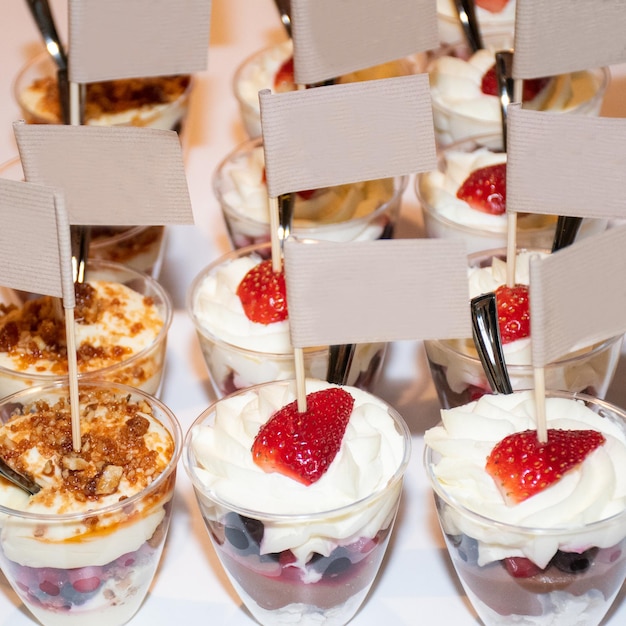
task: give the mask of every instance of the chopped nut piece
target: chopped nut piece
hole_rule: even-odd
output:
[[[103,471],[97,482],[95,493],[98,495],[108,495],[114,493],[117,489],[120,483],[123,473],[123,468],[119,466],[107,465]]]

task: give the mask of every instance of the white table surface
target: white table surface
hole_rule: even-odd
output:
[[[186,165],[196,226],[169,228],[169,242],[161,281],[173,297],[176,310],[169,338],[167,363],[162,398],[178,416],[184,431],[213,398],[207,374],[191,323],[184,310],[185,291],[196,272],[230,248],[218,204],[211,191],[211,176],[220,159],[245,138],[231,86],[235,68],[243,59],[262,48],[285,38],[272,0],[213,0],[211,39],[208,70],[198,76],[189,120]],[[404,496],[387,559],[366,603],[351,623],[357,626],[378,626],[382,624],[470,625],[479,623],[455,577],[440,536],[429,491],[421,466],[422,433],[437,422],[439,407],[420,342],[403,342],[392,345],[377,392],[404,416],[413,434],[413,456],[406,476]],[[248,625],[254,623],[222,572],[201,519],[189,481],[181,465],[178,477],[176,504],[169,537],[158,574],[144,605],[130,623],[136,626],[183,624]],[[0,163],[17,156],[11,123],[21,118],[10,88],[17,69],[44,47],[24,0],[0,0]],[[28,626],[36,623],[0,575],[0,626]],[[612,67],[612,81],[605,100],[603,115],[626,117],[626,66]],[[398,237],[420,237],[421,218],[411,182],[405,195]],[[626,364],[623,358],[607,399],[626,406]],[[610,626],[626,623],[626,603],[623,589],[605,623]],[[50,0],[62,38],[67,33],[66,0]]]

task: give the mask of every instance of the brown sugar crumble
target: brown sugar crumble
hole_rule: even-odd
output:
[[[119,501],[151,484],[162,472],[173,455],[174,443],[165,429],[159,429],[159,436],[149,433],[152,416],[150,405],[142,399],[138,401],[103,390],[81,390],[81,450],[77,453],[73,451],[69,399],[59,399],[55,404],[39,401],[24,407],[9,420],[0,431],[0,456],[19,472],[30,474],[32,470],[25,458],[32,457],[32,450],[36,449],[36,457],[41,459],[41,476],[51,478],[52,488],[45,488],[46,481],[40,478],[43,489],[33,497],[40,503],[51,506],[61,499],[97,502],[100,498],[114,496],[119,492]]]

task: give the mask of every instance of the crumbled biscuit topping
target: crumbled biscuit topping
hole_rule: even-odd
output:
[[[86,84],[85,121],[99,117],[106,114],[115,114],[148,105],[164,104],[175,101],[185,92],[189,85],[191,78],[188,74],[175,76],[122,79]],[[41,93],[40,107],[42,111],[50,114],[60,120],[60,110],[57,81],[52,77],[44,77],[34,81],[30,88],[34,92]]]
[[[165,469],[174,452],[174,444],[168,432],[161,427],[155,428],[150,405],[144,401],[137,401],[102,390],[82,390],[80,395],[81,419],[81,449],[79,453],[73,451],[69,399],[61,399],[54,405],[39,401],[16,412],[0,431],[0,456],[19,472],[30,476],[44,488],[32,498],[49,507],[64,501],[95,502],[118,493],[120,501],[146,487]]]

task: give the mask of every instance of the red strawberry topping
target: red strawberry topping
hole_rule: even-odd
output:
[[[504,564],[505,568],[510,575],[515,578],[528,578],[537,575],[543,571],[541,568],[527,558],[521,557],[509,557],[504,559]]]
[[[530,336],[529,291],[528,286],[521,284],[517,284],[512,287],[505,285],[498,287],[495,292],[500,334],[502,343],[504,344]]]
[[[476,6],[480,7],[492,13],[499,13],[504,10],[504,9],[508,3],[508,0],[476,0]]]
[[[351,414],[354,402],[353,396],[341,388],[334,387],[312,393],[307,395],[307,411],[299,413],[296,400],[275,413],[259,430],[252,447],[253,461],[267,473],[278,472],[306,485],[310,485],[320,479],[327,470],[338,452]]]
[[[287,319],[288,315],[284,272],[274,272],[271,259],[267,259],[252,268],[244,277],[237,288],[237,292],[246,315],[253,322],[267,325]]]
[[[485,469],[494,480],[506,501],[514,504],[521,502],[560,480],[564,474],[578,466],[594,450],[605,443],[605,438],[600,432],[592,430],[570,430],[548,429],[548,442],[540,442],[534,429],[515,433],[506,437],[495,446],[488,457]]]
[[[289,57],[279,68],[274,78],[274,91],[279,92],[291,91],[295,88],[294,81],[294,70],[293,57]]]
[[[549,82],[551,78],[545,77],[540,78],[530,79],[523,80],[522,99],[523,102],[528,102],[533,100],[546,86]],[[498,84],[495,64],[482,76],[481,86],[481,90],[485,95],[499,96]]]
[[[506,209],[506,162],[494,165],[488,166],[473,171],[461,185],[456,194],[458,198],[466,202],[475,210],[496,215],[502,215]]]

